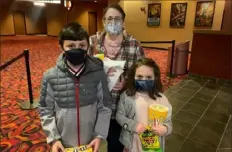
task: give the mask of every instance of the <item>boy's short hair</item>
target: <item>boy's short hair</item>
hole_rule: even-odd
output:
[[[79,41],[84,40],[86,39],[89,45],[89,35],[87,31],[78,23],[77,22],[73,22],[71,23],[70,23],[64,26],[61,30],[59,34],[59,43],[63,48],[63,44],[64,40],[68,40]]]

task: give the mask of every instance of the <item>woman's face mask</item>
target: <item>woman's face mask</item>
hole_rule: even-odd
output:
[[[112,23],[107,23],[105,24],[105,28],[106,32],[110,34],[111,35],[117,35],[121,33],[123,28],[122,23],[123,22],[110,22]]]

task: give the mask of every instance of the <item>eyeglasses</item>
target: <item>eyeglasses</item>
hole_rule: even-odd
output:
[[[108,17],[104,19],[107,23],[113,22],[113,19],[115,22],[119,22],[122,21],[122,17]]]

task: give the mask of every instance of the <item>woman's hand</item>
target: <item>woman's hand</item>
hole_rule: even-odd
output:
[[[58,141],[54,141],[52,145],[51,150],[53,152],[61,152],[59,151],[64,152],[65,152],[65,149],[62,144],[61,141],[57,140]]]
[[[107,76],[114,76],[114,74],[112,73],[116,72],[116,70],[113,66],[111,69],[110,67],[108,71],[107,72]]]
[[[121,75],[119,78],[118,82],[117,82],[113,88],[114,91],[120,91],[124,89],[125,83],[125,78]],[[116,72],[116,70],[113,66],[112,68],[109,68],[108,72],[107,70],[107,75],[108,77],[113,76],[114,76],[114,72]]]
[[[120,91],[124,89],[125,85],[125,78],[121,75],[118,82],[116,84],[113,89],[113,90],[118,91]]]
[[[153,126],[152,129],[154,133],[158,136],[164,136],[167,132],[167,127],[161,124],[156,125],[158,126]]]

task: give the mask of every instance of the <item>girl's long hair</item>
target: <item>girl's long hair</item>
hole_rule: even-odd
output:
[[[141,58],[134,64],[128,73],[128,77],[126,83],[126,94],[129,96],[134,96],[137,90],[136,91],[135,82],[135,74],[138,67],[145,66],[151,67],[153,69],[155,78],[154,83],[155,83],[153,88],[152,89],[151,91],[150,89],[148,93],[150,97],[151,98],[155,100],[156,100],[156,97],[161,97],[161,95],[159,93],[163,92],[163,86],[161,82],[161,76],[159,67],[156,63],[156,62],[151,59],[147,58]]]

